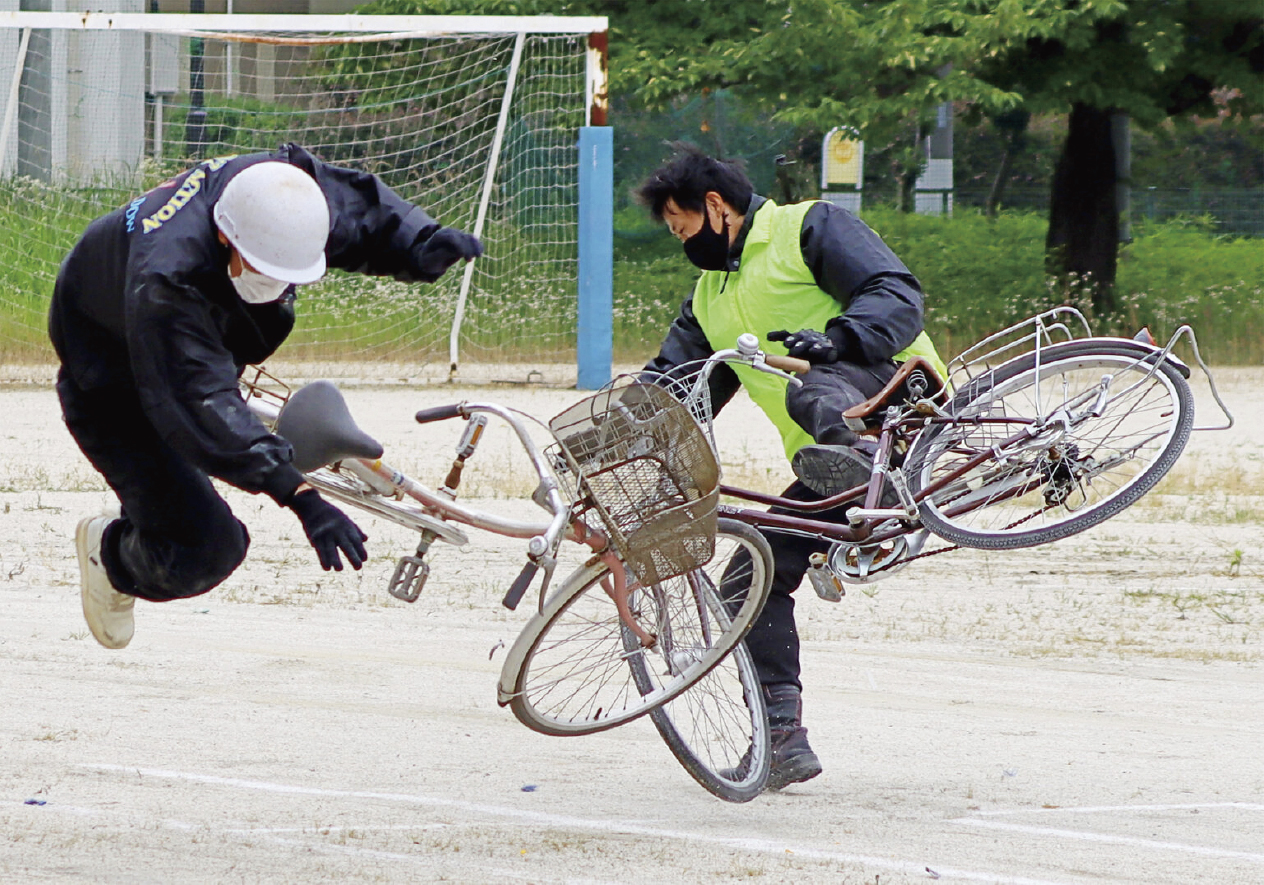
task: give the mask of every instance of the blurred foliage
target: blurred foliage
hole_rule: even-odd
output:
[[[1166,340],[1182,323],[1190,323],[1198,334],[1206,358],[1217,363],[1264,364],[1264,239],[1215,236],[1204,220],[1189,218],[1137,228],[1135,240],[1121,250],[1118,284],[1122,309],[1110,316],[1093,316],[1088,287],[1057,283],[1043,273],[1044,221],[1038,213],[1005,211],[991,220],[974,211],[959,211],[952,219],[902,213],[888,206],[864,209],[862,215],[920,280],[926,294],[927,330],[945,356],[954,355],[984,335],[1057,304],[1073,304],[1090,315],[1096,333],[1130,335],[1148,325],[1157,339]],[[698,272],[685,260],[677,241],[664,232],[658,238],[616,239],[615,284],[616,344],[627,361],[649,358],[683,301],[690,293]]]

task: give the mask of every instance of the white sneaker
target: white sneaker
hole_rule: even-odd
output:
[[[110,582],[101,560],[101,542],[104,529],[115,518],[108,515],[98,515],[81,520],[76,531],[76,543],[81,576],[81,595],[84,617],[93,635],[102,646],[112,649],[122,649],[131,641],[134,631],[133,609],[136,597],[117,591]]]

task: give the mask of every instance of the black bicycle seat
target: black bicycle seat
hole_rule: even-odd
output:
[[[275,433],[292,444],[294,451],[293,465],[305,473],[347,458],[380,458],[383,453],[382,445],[360,429],[352,417],[341,393],[331,381],[321,380],[306,385],[292,394],[279,413],[275,428]]]

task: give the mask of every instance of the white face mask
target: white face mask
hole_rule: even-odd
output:
[[[240,275],[235,277],[230,277],[232,283],[242,300],[250,304],[261,304],[268,303],[278,300],[284,293],[289,284],[256,272],[247,267],[243,264]]]

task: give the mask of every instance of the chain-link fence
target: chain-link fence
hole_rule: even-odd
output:
[[[779,123],[722,89],[663,111],[634,110],[616,103],[610,118],[615,131],[616,228],[621,236],[633,238],[649,234],[649,220],[634,206],[631,191],[670,154],[669,141],[687,140],[714,154],[743,160],[757,192],[781,201],[819,197],[821,134]],[[1185,216],[1209,219],[1217,232],[1235,235],[1264,236],[1264,188],[1193,187],[1175,188],[1135,181],[1131,193],[1130,219],[1133,224]],[[881,150],[866,146],[864,200],[867,205],[894,203],[898,187]],[[1003,193],[1002,207],[1047,213],[1050,201],[1050,186],[1010,184]],[[953,194],[956,207],[984,207],[988,198],[988,187],[958,187]],[[959,183],[972,159],[962,153],[957,159]],[[960,144],[965,153],[978,149],[978,137]],[[988,164],[975,162],[976,182]],[[981,138],[991,137],[985,129]]]
[[[1204,218],[1209,220],[1216,232],[1244,236],[1264,236],[1264,190],[1243,188],[1171,188],[1135,186],[1131,189],[1129,218],[1132,224],[1167,221],[1180,217]],[[1002,206],[1006,208],[1046,212],[1050,204],[1050,192],[1048,187],[1011,187],[1003,191]],[[959,188],[954,191],[955,205],[982,209],[986,204],[990,190],[984,188]]]

